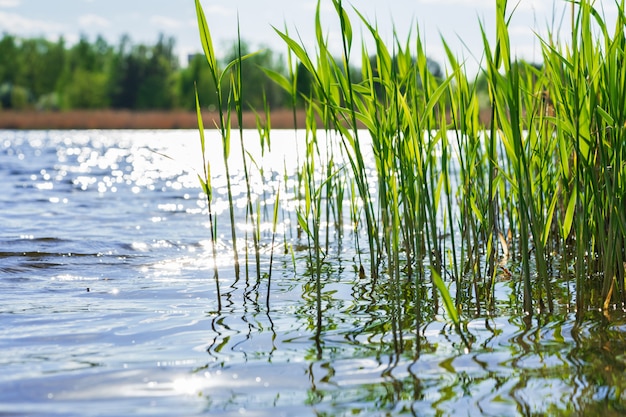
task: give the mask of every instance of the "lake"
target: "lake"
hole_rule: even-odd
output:
[[[257,131],[245,131],[246,149],[265,173],[253,183],[260,221],[262,280],[256,279],[254,256],[244,236],[252,232],[245,222],[246,203],[242,169],[234,162],[231,170],[240,241],[241,278],[234,275],[221,142],[215,131],[207,131],[214,191],[213,211],[217,220],[217,257],[222,305],[218,309],[207,207],[195,170],[201,170],[198,134],[195,130],[163,131],[0,131],[0,386],[0,415],[29,416],[209,415],[214,416],[451,416],[622,415],[626,413],[626,316],[623,311],[590,311],[578,317],[568,304],[530,318],[520,313],[518,283],[504,279],[496,283],[497,311],[464,318],[463,331],[472,338],[468,349],[440,307],[424,306],[421,327],[403,322],[401,330],[391,331],[384,301],[375,297],[368,279],[360,278],[356,260],[361,254],[349,229],[331,229],[323,272],[322,327],[316,326],[317,296],[307,254],[307,240],[293,231],[297,218],[289,203],[282,208],[275,244],[271,246],[273,191],[287,183],[297,163],[294,131],[272,131],[272,153],[260,151]],[[266,301],[270,256],[273,260],[269,310]],[[241,160],[234,141],[231,160]],[[393,348],[398,339],[409,349]]]

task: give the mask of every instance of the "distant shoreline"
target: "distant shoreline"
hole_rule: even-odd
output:
[[[0,129],[15,130],[77,130],[100,129],[197,129],[197,117],[195,112],[179,111],[141,111],[119,110],[82,110],[60,111],[22,111],[0,110]],[[289,109],[279,109],[271,112],[271,129],[294,129],[293,111]],[[257,129],[257,115],[251,110],[243,113],[243,129]],[[218,112],[203,112],[203,122],[205,129],[214,129],[219,119]],[[296,114],[296,127],[302,130],[305,126],[306,115],[304,109],[297,109]],[[490,118],[489,109],[481,111],[480,120],[487,125]],[[238,128],[237,117],[234,112],[231,116],[231,128]],[[318,117],[317,127],[322,129],[323,125]],[[265,116],[261,114],[264,123]],[[365,127],[359,123],[360,128]]]
[[[0,110],[0,129],[23,130],[121,129],[198,129],[196,112],[178,111],[137,111],[115,110],[83,110],[61,111],[22,111]],[[280,109],[271,112],[271,128],[276,129],[292,129],[294,126],[292,109]],[[214,128],[219,118],[218,112],[203,112],[203,122],[205,129]],[[257,129],[256,115],[251,111],[243,113],[243,127],[247,129]],[[297,128],[304,128],[305,115],[303,110],[297,110]],[[238,128],[237,118],[236,114],[231,114],[231,120],[233,128]]]

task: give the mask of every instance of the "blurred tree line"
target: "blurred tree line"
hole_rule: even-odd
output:
[[[180,109],[195,110],[194,82],[197,82],[203,106],[211,108],[215,106],[215,88],[209,75],[207,62],[203,55],[190,56],[188,66],[182,67],[175,52],[175,42],[173,38],[160,35],[154,45],[136,44],[127,36],[123,37],[118,45],[110,45],[103,37],[98,37],[92,42],[84,36],[74,45],[68,46],[62,38],[55,42],[40,38],[21,38],[5,33],[0,40],[0,109],[101,109],[106,108],[140,110],[157,109],[161,110]],[[284,72],[284,64],[280,57],[268,49],[259,52],[242,64],[244,83],[244,100],[251,105],[262,107],[264,94],[270,106],[281,107],[287,100],[286,94],[260,71],[260,66]],[[224,61],[232,60],[236,51],[234,46]],[[244,42],[242,48],[244,54],[249,52],[250,46]]]
[[[62,38],[55,42],[40,38],[21,38],[5,33],[0,40],[0,109],[16,109],[67,110],[72,109],[195,110],[194,82],[198,85],[202,107],[216,109],[217,95],[205,57],[201,54],[190,56],[187,66],[181,67],[175,52],[175,42],[173,38],[160,35],[155,45],[135,44],[128,36],[123,36],[118,45],[110,45],[103,37],[98,37],[92,42],[84,36],[74,45],[68,46]],[[243,103],[255,109],[262,109],[266,102],[272,109],[291,105],[291,98],[260,69],[268,68],[286,75],[288,68],[281,55],[275,53],[270,49],[263,49],[242,62]],[[295,67],[297,83],[297,89],[301,96],[309,97],[311,89],[311,78],[302,64]],[[238,46],[234,41],[224,55],[223,64],[237,58]],[[430,71],[437,77],[442,77],[441,69],[436,62],[429,60]],[[252,52],[248,43],[242,40],[241,49],[242,56]],[[357,82],[360,78],[360,70],[354,68],[352,79]],[[223,96],[227,97],[229,91],[223,91]]]

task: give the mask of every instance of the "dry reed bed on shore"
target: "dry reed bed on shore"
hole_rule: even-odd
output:
[[[196,112],[176,111],[137,111],[115,110],[77,110],[57,112],[43,111],[0,111],[0,129],[198,129]],[[288,109],[280,109],[271,112],[271,123],[273,128],[293,128],[293,112]],[[243,128],[255,129],[257,125],[256,115],[252,112],[243,112]],[[206,128],[214,128],[219,116],[218,112],[202,112]],[[305,127],[305,118],[304,111],[298,110],[297,115],[298,124]],[[238,123],[236,117],[231,117],[233,128],[238,128]]]

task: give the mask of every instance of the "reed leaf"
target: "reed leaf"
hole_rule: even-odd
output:
[[[433,283],[436,287],[443,301],[445,310],[449,318],[458,330],[460,327],[460,318],[449,291],[437,270],[435,268],[431,268],[431,274]]]

